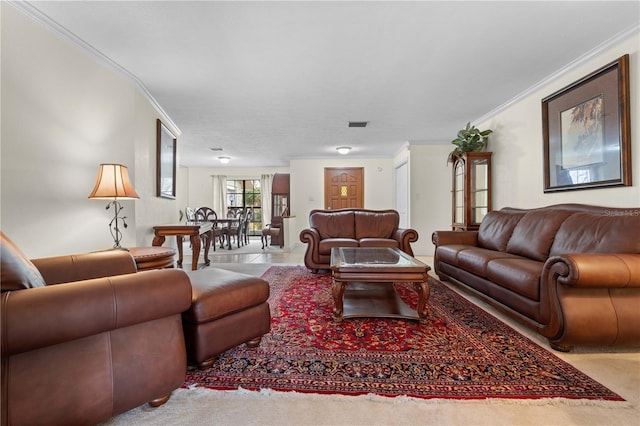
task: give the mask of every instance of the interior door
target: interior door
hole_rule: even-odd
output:
[[[324,168],[325,177],[324,179],[325,185],[325,209],[356,208],[364,208],[364,182],[364,169],[361,167],[357,168]]]

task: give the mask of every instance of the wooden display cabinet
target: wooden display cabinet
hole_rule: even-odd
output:
[[[455,160],[453,164],[452,195],[452,230],[477,230],[483,218],[491,209],[491,160],[492,152],[467,152]]]

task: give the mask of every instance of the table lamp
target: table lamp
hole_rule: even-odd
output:
[[[109,228],[115,243],[113,249],[123,249],[120,244],[122,234],[119,229],[119,221],[122,221],[124,228],[128,227],[125,220],[126,216],[118,216],[123,208],[118,200],[128,200],[140,198],[133,187],[129,180],[127,167],[119,164],[101,164],[99,170],[95,186],[88,198],[95,199],[112,200],[107,204],[106,209],[109,209],[112,205],[114,209],[114,217],[109,223]]]

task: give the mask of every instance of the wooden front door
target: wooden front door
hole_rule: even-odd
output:
[[[364,208],[364,169],[360,167],[358,168],[324,168],[325,177],[324,179],[325,185],[325,209],[356,208]]]

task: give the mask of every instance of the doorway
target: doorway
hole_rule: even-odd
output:
[[[359,167],[355,168],[324,168],[325,204],[325,209],[358,208],[364,208],[364,168]]]

